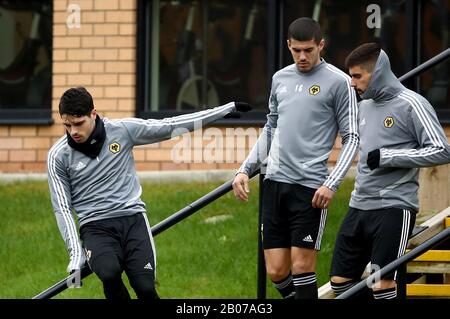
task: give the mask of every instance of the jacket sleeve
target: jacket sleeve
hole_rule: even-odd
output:
[[[439,123],[437,116],[432,106],[424,99],[419,99],[413,95],[403,96],[412,107],[410,114],[410,125],[411,133],[418,143],[418,147],[413,149],[398,149],[380,148],[380,167],[391,167],[414,168],[433,166],[450,163],[450,147],[443,129]]]
[[[359,136],[357,122],[357,107],[356,92],[351,88],[350,81],[346,76],[346,80],[341,82],[337,89],[338,90],[335,95],[335,115],[338,122],[339,130],[342,142],[342,148],[335,166],[330,174],[325,181],[323,185],[337,192],[338,188],[350,167],[355,156],[359,145]]]
[[[66,170],[58,157],[58,153],[61,148],[56,147],[51,149],[48,155],[47,163],[49,188],[51,199],[59,230],[68,250],[70,261],[68,268],[68,270],[75,269],[79,269],[82,263],[84,263],[84,256],[80,242],[75,222],[72,214],[71,201],[71,193],[69,179]]]
[[[127,130],[134,145],[150,144],[166,140],[200,128],[218,119],[222,118],[229,113],[235,111],[235,102],[230,102],[230,103],[210,109],[169,118],[159,120],[151,119],[146,120],[134,118],[129,118],[120,120]]]
[[[239,173],[244,173],[249,175],[259,168],[261,164],[265,161],[268,156],[270,149],[271,144],[277,127],[278,113],[278,105],[274,87],[273,83],[269,100],[269,113],[267,116],[267,121],[260,136],[250,152],[246,159],[242,164],[236,174]]]

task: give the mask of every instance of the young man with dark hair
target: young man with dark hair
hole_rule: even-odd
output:
[[[250,111],[250,106],[245,103],[230,103],[216,108],[160,120],[129,118],[117,120],[109,120],[98,116],[91,96],[85,88],[80,87],[67,90],[60,99],[59,112],[67,134],[59,139],[50,150],[48,156],[48,169],[50,194],[59,229],[68,249],[70,260],[67,270],[71,273],[79,271],[87,259],[88,264],[102,282],[106,299],[130,299],[129,294],[121,279],[122,271],[126,271],[130,284],[140,299],[152,299],[159,298],[155,288],[156,255],[153,239],[146,213],[146,206],[140,198],[142,191],[135,169],[132,151],[134,146],[160,142],[210,123],[234,111]],[[72,210],[76,213],[80,227],[81,244],[78,238],[77,228],[72,214]]]
[[[411,232],[414,226],[416,214],[419,208],[417,193],[419,168],[450,163],[450,146],[433,108],[424,97],[404,87],[392,72],[388,56],[377,43],[366,43],[353,50],[346,60],[353,86],[363,99],[359,104],[359,126],[360,140],[359,159],[355,186],[350,199],[349,210],[338,233],[334,250],[331,273],[331,286],[336,295],[340,295],[359,281],[368,262],[381,268],[403,255]],[[394,273],[384,278],[372,288],[374,299],[396,299],[396,274]]]
[[[287,44],[292,56],[294,63],[275,73],[272,79],[272,84],[267,122],[255,146],[236,174],[233,184],[234,194],[239,200],[247,201],[249,192],[248,175],[260,167],[261,163],[267,159],[267,164],[262,205],[263,219],[261,227],[267,272],[273,283],[283,297],[294,296],[299,299],[315,299],[318,294],[315,270],[316,266],[316,255],[319,250],[325,224],[327,209],[342,180],[350,166],[356,152],[358,143],[356,96],[350,85],[350,78],[343,72],[321,59],[320,54],[324,46],[324,42],[319,24],[311,18],[299,18],[289,25]],[[343,146],[335,167],[328,176],[327,161],[336,139],[339,130]]]

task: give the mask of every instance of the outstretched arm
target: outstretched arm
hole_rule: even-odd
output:
[[[200,128],[218,119],[222,118],[226,115],[235,111],[246,112],[252,109],[247,103],[239,102],[230,102],[230,103],[210,109],[159,120],[151,119],[146,120],[134,118],[128,118],[120,120],[128,131],[134,145],[140,145],[154,143],[166,140]]]

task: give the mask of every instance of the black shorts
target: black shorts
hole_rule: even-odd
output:
[[[369,262],[371,262],[371,266],[372,272],[382,268],[391,262],[404,254],[408,240],[415,223],[416,213],[410,210],[399,208],[392,208],[377,210],[360,210],[350,207],[348,212],[339,230],[335,244],[330,275],[337,276],[359,280]],[[383,279],[395,279],[397,273],[392,273]]]
[[[316,189],[311,188],[296,184],[290,184],[273,181],[266,179],[264,182],[262,205],[262,223],[261,227],[264,249],[297,247],[311,249],[320,250],[320,245],[325,225],[327,210],[312,208],[312,199],[315,193]]]
[[[143,276],[148,278],[153,281],[155,277],[156,262],[155,247],[149,224],[145,213],[138,213],[134,215],[112,218],[89,222],[80,227],[80,234],[88,263],[91,269],[97,274],[104,271],[105,267],[110,268],[117,268],[126,272],[129,277]]]

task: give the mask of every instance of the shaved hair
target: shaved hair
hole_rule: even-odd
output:
[[[374,72],[373,71],[379,55],[381,51],[381,46],[377,43],[366,43],[359,46],[350,53],[347,57],[345,61],[345,65],[347,69],[356,66],[360,66],[370,73]]]
[[[312,19],[308,17],[303,17],[295,20],[289,25],[288,32],[288,39],[293,39],[299,41],[307,41],[314,40],[316,44],[319,44],[323,37],[321,29],[319,23]]]

